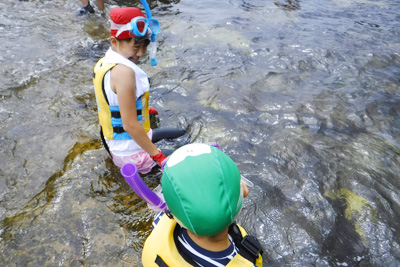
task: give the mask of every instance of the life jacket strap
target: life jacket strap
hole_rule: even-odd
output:
[[[232,238],[239,250],[238,254],[239,254],[246,259],[255,264],[256,260],[259,256],[259,254],[262,255],[263,251],[261,245],[256,237],[249,235],[247,235],[243,238],[239,228],[236,224],[237,223],[232,223],[229,227],[228,233],[230,234]]]
[[[111,117],[114,118],[118,119],[121,118],[121,115],[119,111],[111,111]],[[137,116],[138,116],[142,115],[142,110],[136,110]]]
[[[169,267],[158,254],[155,261],[155,263],[160,267]]]
[[[124,128],[123,130],[123,127],[120,126],[117,126],[113,127],[113,129],[114,133],[118,133],[117,134],[125,132]]]
[[[112,156],[109,148],[106,142],[103,134],[102,128],[100,125],[100,136],[104,147],[112,159]]]
[[[254,236],[246,235],[243,239],[239,250],[239,254],[250,261],[251,261],[254,265],[260,253],[261,253],[262,256],[263,251],[259,242]]]
[[[111,111],[111,117],[114,118],[118,119],[121,118],[121,115],[119,111]]]
[[[123,133],[126,131],[122,128],[124,127],[118,126],[114,126],[113,129],[114,133],[120,134],[118,133]],[[120,111],[111,111],[111,117],[116,119],[120,119],[121,117]],[[143,115],[142,114],[142,110],[137,110],[136,113],[137,111],[137,116]]]

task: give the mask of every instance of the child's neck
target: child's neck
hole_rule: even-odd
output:
[[[188,230],[187,231],[188,234],[191,239],[199,246],[207,250],[215,252],[222,251],[226,249],[230,246],[231,243],[228,236],[228,229],[227,229],[222,232],[216,235],[211,237],[203,236],[199,236]]]

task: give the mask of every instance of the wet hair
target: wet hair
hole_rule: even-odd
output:
[[[141,37],[139,38],[134,38],[135,42],[135,44],[145,43],[143,44],[146,46],[148,46],[150,43],[150,39],[146,37]],[[118,42],[130,42],[133,38],[124,39],[120,39],[116,38]]]
[[[148,38],[135,38],[135,43],[139,44],[140,43],[144,43],[145,46],[148,46],[150,43],[150,39]]]

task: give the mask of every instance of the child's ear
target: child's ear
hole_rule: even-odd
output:
[[[116,37],[112,36],[110,37],[110,41],[112,45],[116,45],[118,42]]]
[[[243,191],[243,198],[246,198],[249,193],[249,190],[247,185],[243,182],[241,182],[241,184]]]

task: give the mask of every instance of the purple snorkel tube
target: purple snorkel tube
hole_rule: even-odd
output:
[[[136,194],[150,205],[152,209],[159,211],[166,211],[167,209],[166,203],[154,192],[144,183],[139,174],[137,168],[134,164],[128,163],[121,168],[121,173],[122,175],[130,186],[136,193]]]

